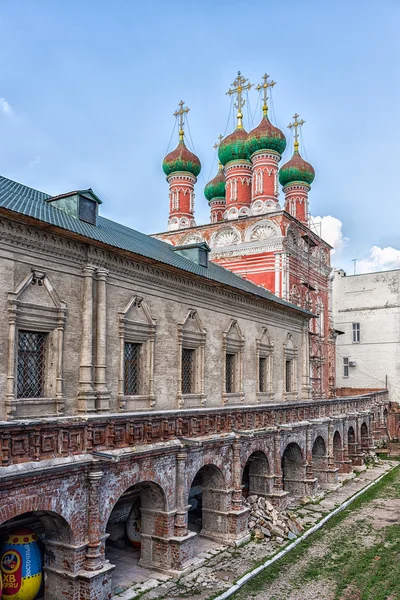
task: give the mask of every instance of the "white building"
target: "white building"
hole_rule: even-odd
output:
[[[334,275],[333,288],[333,316],[335,329],[343,333],[337,337],[336,378],[337,387],[364,388],[389,388],[391,401],[400,401],[400,270],[389,271],[348,276],[343,270],[337,270]]]

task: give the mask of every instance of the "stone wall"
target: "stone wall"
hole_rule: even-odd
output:
[[[272,399],[276,401],[308,397],[306,335],[307,319],[291,310],[246,295],[183,272],[173,273],[168,269],[149,265],[146,260],[129,258],[23,226],[2,220],[0,271],[2,275],[1,314],[9,315],[0,322],[0,347],[3,356],[9,358],[0,364],[0,396],[6,400],[2,405],[2,419],[9,419],[42,416],[72,415],[78,412],[116,412],[123,410],[173,409],[178,407],[219,406],[225,403],[253,404]],[[24,327],[38,331],[44,328],[50,332],[47,353],[48,379],[46,397],[32,402],[16,398],[15,347],[17,330]],[[196,316],[191,324],[204,338],[203,388],[201,392],[185,398],[179,392],[179,337],[193,312]],[[146,372],[146,389],[137,397],[125,398],[121,385],[121,347],[126,331],[143,335],[147,345],[146,356],[151,364]],[[241,340],[242,379],[237,394],[224,395],[223,358],[224,338],[231,334]],[[257,388],[258,370],[257,343],[267,331],[273,353],[272,394],[259,397]],[[284,349],[290,344],[297,355],[293,393],[287,399],[284,390]]]

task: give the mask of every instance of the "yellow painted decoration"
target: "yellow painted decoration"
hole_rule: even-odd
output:
[[[42,582],[42,559],[36,533],[29,529],[20,529],[10,533],[7,537],[2,550],[0,559],[3,584],[3,591],[2,600],[34,600],[40,590]]]

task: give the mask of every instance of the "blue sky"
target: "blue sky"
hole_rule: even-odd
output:
[[[362,270],[400,266],[399,197],[398,189],[400,122],[399,50],[400,6],[399,0],[277,1],[177,0],[148,2],[89,0],[0,0],[0,174],[53,194],[90,185],[103,198],[102,214],[145,232],[165,231],[168,211],[168,188],[161,167],[174,124],[172,114],[182,98],[190,108],[189,123],[195,150],[204,166],[196,187],[196,222],[207,222],[209,213],[203,190],[215,158],[213,146],[219,134],[225,132],[231,102],[225,93],[239,70],[255,84],[266,71],[275,79],[271,120],[289,134],[286,127],[296,110],[305,120],[303,136],[307,159],[315,166],[316,176],[310,195],[312,215],[331,216],[340,221],[324,220],[328,237],[336,236],[338,248],[333,263],[351,270],[351,258],[358,258]],[[258,98],[254,87],[249,96],[251,114],[255,111]],[[245,108],[245,128],[251,129]],[[253,125],[259,122],[261,114],[258,110]]]

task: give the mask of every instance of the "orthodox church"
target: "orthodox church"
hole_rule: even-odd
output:
[[[216,176],[205,186],[204,194],[210,208],[210,224],[199,225],[195,223],[194,187],[201,169],[200,159],[185,146],[184,129],[188,108],[181,102],[174,115],[179,121],[179,141],[177,147],[165,157],[162,167],[169,185],[169,207],[168,230],[155,236],[176,246],[206,243],[211,250],[210,259],[244,278],[271,291],[280,298],[313,312],[317,317],[310,322],[310,380],[314,397],[333,397],[335,393],[335,333],[333,329],[329,299],[331,282],[330,247],[317,233],[310,217],[308,196],[315,176],[314,168],[301,155],[299,149],[299,131],[304,122],[296,112],[289,127],[295,133],[293,154],[289,161],[278,168],[287,143],[284,133],[270,122],[268,111],[268,92],[276,84],[265,74],[256,89],[263,95],[262,114],[260,124],[248,133],[243,126],[244,95],[253,85],[239,73],[227,94],[236,98],[237,122],[235,130],[225,137],[220,136],[218,147],[219,168]],[[279,201],[280,185],[284,196],[283,207]]]

